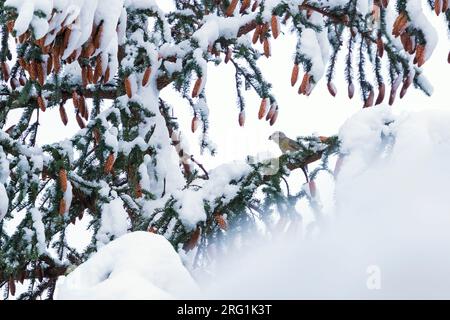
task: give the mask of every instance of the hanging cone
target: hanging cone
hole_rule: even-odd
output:
[[[412,83],[412,79],[409,75],[403,82],[403,84],[402,88],[400,92],[400,99],[402,99],[405,95],[408,89]]]
[[[275,40],[279,35],[279,28],[278,17],[276,15],[272,15],[271,22],[272,34]]]
[[[275,113],[277,109],[277,105],[274,103],[273,103],[270,108],[269,111],[266,116],[266,121],[267,121],[271,120]]]
[[[96,127],[92,130],[94,142],[97,146],[100,140],[100,132],[98,128]]]
[[[256,44],[260,36],[262,26],[261,25],[257,25],[255,29],[254,33],[252,37],[252,43],[255,44]]]
[[[110,78],[110,67],[108,66],[105,71],[105,73],[103,77],[103,83],[105,84],[109,82]]]
[[[400,74],[397,77],[392,84],[389,100],[389,105],[391,105],[394,103],[397,91],[402,79]]]
[[[113,153],[109,153],[111,154],[107,157],[104,168],[104,172],[105,174],[109,174],[111,171],[115,162],[115,157]]]
[[[228,227],[227,223],[223,216],[219,213],[218,213],[214,215],[214,218],[217,224],[221,230],[226,231],[227,231]]]
[[[66,204],[66,202],[64,198],[63,197],[60,201],[59,208],[59,213],[60,215],[64,215],[67,209]]]
[[[96,85],[98,83],[101,77],[103,72],[103,68],[101,56],[99,54],[96,59],[96,63],[93,77],[93,81]]]
[[[65,126],[67,125],[68,121],[68,119],[66,111],[62,103],[59,108],[59,111],[61,120]]]
[[[196,81],[193,88],[192,94],[192,98],[196,98],[199,94],[200,93],[199,91],[202,84],[202,77],[199,77]]]
[[[147,67],[145,70],[142,81],[142,86],[144,86],[145,87],[148,83],[151,75],[151,71],[152,71],[151,67]]]
[[[19,77],[19,82],[21,86],[25,86],[27,81],[25,77],[22,75]]]
[[[352,99],[353,98],[355,89],[353,84],[351,81],[348,86],[348,95],[349,99]]]
[[[278,116],[279,112],[278,109],[276,109],[273,115],[270,120],[270,126],[272,126],[276,123]]]
[[[252,12],[255,12],[259,5],[259,1],[257,0],[255,0],[252,6]]]
[[[379,86],[378,95],[376,100],[375,105],[378,105],[382,103],[384,99],[385,95],[385,84],[383,83],[382,82]]]
[[[448,11],[449,5],[449,1],[447,0],[442,0],[442,13],[446,13],[447,9]]]
[[[393,25],[393,27],[392,34],[396,37],[397,37],[402,34],[407,27],[408,21],[407,15],[403,12],[399,14],[399,15],[396,19]]]
[[[243,127],[245,124],[245,112],[243,109],[239,114],[239,116],[238,121],[240,126]]]
[[[131,81],[128,76],[125,80],[125,90],[128,97],[129,98],[131,99],[132,97],[132,88]]]
[[[10,80],[10,84],[11,88],[13,91],[17,89],[17,87],[21,86],[20,85],[19,81],[15,78],[11,78]]]
[[[195,133],[198,128],[199,124],[199,120],[197,116],[196,115],[192,118],[191,125],[191,129],[192,133]]]
[[[42,112],[45,112],[46,110],[46,103],[42,96],[40,94],[37,99],[37,102],[39,107]]]
[[[238,3],[238,0],[232,0],[226,11],[226,15],[229,17],[233,16],[235,10]]]
[[[250,0],[243,0],[240,8],[240,14],[244,13],[250,6],[251,2]]]
[[[72,93],[72,99],[74,107],[78,110],[79,108],[79,96],[77,92],[75,91],[77,90],[73,90]]]
[[[229,47],[227,50],[225,57],[225,60],[224,61],[226,65],[231,59],[232,55],[232,49]]]
[[[301,86],[299,88],[299,94],[303,94],[306,95],[308,91],[308,87],[310,84],[310,77],[309,73],[305,73],[305,74],[302,81]]]
[[[191,250],[195,248],[197,245],[199,241],[201,235],[201,231],[200,227],[197,227],[195,231],[193,233],[188,241],[184,244],[183,248],[186,252]]]
[[[263,44],[264,54],[266,57],[267,58],[269,58],[271,55],[270,43],[268,38],[266,38],[263,40]]]
[[[65,169],[63,168],[62,167],[59,171],[59,180],[61,188],[61,190],[65,193],[67,190],[67,186],[68,182],[67,177],[67,173]]]
[[[330,94],[334,97],[335,97],[337,92],[336,89],[335,85],[334,85],[331,81],[327,83],[327,87]]]
[[[260,120],[266,115],[267,111],[267,99],[265,98],[264,97],[261,101],[261,102],[258,114],[258,119]]]
[[[15,280],[12,274],[9,278],[8,283],[9,291],[11,295],[11,296],[15,296],[16,290]]]
[[[84,129],[86,126],[84,122],[81,117],[79,112],[77,112],[76,115],[76,120],[80,128],[80,129]]]
[[[291,79],[291,86],[294,87],[298,80],[299,72],[299,66],[298,64],[294,64],[294,66],[292,70]]]
[[[434,10],[436,15],[439,16],[441,12],[441,0],[435,0],[434,3]]]
[[[415,56],[417,63],[418,67],[421,67],[425,62],[425,47],[423,44],[419,44],[416,48],[416,56]]]
[[[367,98],[365,101],[364,106],[364,108],[372,107],[374,102],[374,93],[373,89],[371,89]]]

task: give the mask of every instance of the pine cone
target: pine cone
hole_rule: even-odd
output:
[[[292,70],[291,79],[291,86],[294,87],[298,80],[299,72],[299,66],[298,64],[294,64],[294,66]]]
[[[227,231],[228,227],[227,223],[223,216],[219,213],[218,213],[214,215],[214,218],[217,224],[221,230]]]
[[[59,213],[60,215],[64,215],[66,212],[66,202],[64,198],[63,197],[60,201],[59,208]]]
[[[200,227],[197,227],[195,231],[193,233],[190,239],[184,244],[183,248],[186,252],[191,250],[195,248],[196,247],[201,235],[201,231]]]
[[[275,40],[279,35],[279,30],[278,17],[276,15],[272,15],[271,22],[272,34]]]
[[[335,97],[337,92],[336,93],[336,88],[332,82],[328,82],[327,85],[328,90],[330,94],[334,97]]]
[[[199,120],[196,115],[192,118],[191,125],[191,129],[192,133],[195,133],[198,128],[199,124]]]
[[[273,126],[276,122],[278,117],[278,113],[279,113],[278,109],[276,109],[273,115],[270,120],[270,126]]]
[[[243,109],[239,114],[239,116],[238,121],[240,126],[243,127],[245,124],[245,112]]]
[[[147,85],[151,75],[151,71],[152,71],[151,67],[147,67],[144,73],[142,81],[142,86],[146,87],[145,86]]]
[[[263,43],[264,55],[267,57],[265,58],[269,58],[271,55],[270,43],[268,38],[264,38]]]
[[[192,98],[196,98],[199,94],[199,91],[202,84],[202,77],[199,77],[196,81],[193,88],[192,94]]]
[[[348,95],[349,99],[352,99],[353,98],[355,89],[353,84],[351,81],[348,86]]]
[[[105,174],[109,174],[111,172],[115,162],[115,158],[114,153],[110,153],[106,160],[104,168],[104,172]]]
[[[62,167],[59,171],[59,180],[61,188],[61,190],[65,193],[67,190],[67,184],[68,182],[67,177],[67,173],[65,169],[63,168]]]
[[[306,95],[308,90],[308,86],[310,85],[310,77],[309,73],[305,73],[305,74],[302,81],[301,86],[299,88],[299,94],[302,94]]]
[[[266,115],[267,111],[267,98],[263,98],[261,101],[261,102],[258,114],[258,119],[260,119],[260,120]]]
[[[16,290],[15,280],[13,276],[14,275],[10,275],[8,282],[8,285],[11,296],[15,296]]]
[[[250,6],[251,2],[250,0],[243,0],[240,8],[240,14],[244,13]]]
[[[385,95],[385,84],[383,83],[382,82],[379,86],[378,95],[376,100],[375,105],[378,105],[382,103],[384,99]]]
[[[61,120],[65,126],[67,125],[68,121],[68,119],[66,111],[63,104],[60,104],[59,111]]]
[[[226,15],[229,17],[233,16],[235,10],[238,3],[238,0],[232,0],[226,11]]]
[[[125,80],[125,90],[128,97],[129,98],[131,99],[132,97],[132,86],[131,81],[128,76]]]
[[[261,30],[261,25],[257,25],[254,32],[252,39],[252,43],[255,44],[258,40],[260,36]]]
[[[84,129],[86,126],[84,122],[81,117],[79,112],[77,112],[76,115],[76,120],[80,128],[80,129]]]
[[[45,112],[46,110],[46,104],[42,96],[40,94],[37,99],[37,102],[39,107],[42,112]]]

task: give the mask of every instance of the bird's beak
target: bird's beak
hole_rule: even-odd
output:
[[[272,136],[270,136],[269,135],[268,140],[272,140]]]

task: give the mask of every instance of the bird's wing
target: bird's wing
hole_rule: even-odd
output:
[[[302,148],[300,144],[297,142],[291,139],[287,138],[286,140],[288,140],[288,144],[289,150],[293,151],[297,151],[301,149]]]
[[[301,145],[299,144],[295,141],[291,139],[287,138],[281,138],[279,142],[279,146],[283,153],[295,151],[297,151],[301,149]]]

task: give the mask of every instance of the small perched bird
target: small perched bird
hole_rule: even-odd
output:
[[[283,154],[290,152],[298,151],[302,149],[302,146],[297,142],[287,137],[283,132],[277,131],[276,130],[269,138],[269,140],[273,140],[276,144],[277,143]]]

